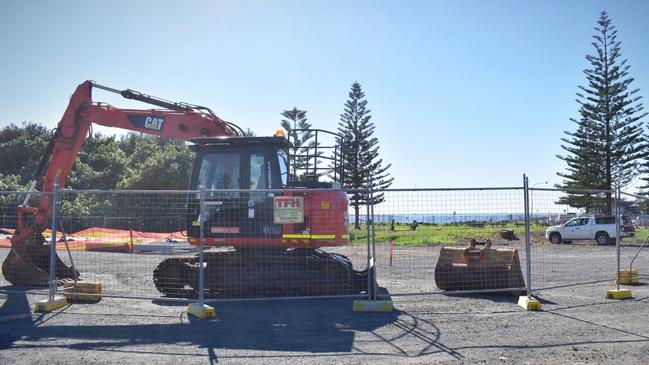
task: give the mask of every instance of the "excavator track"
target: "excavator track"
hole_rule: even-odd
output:
[[[351,261],[345,256],[316,249],[276,249],[258,248],[233,251],[206,252],[204,256],[205,264],[205,298],[241,298],[359,294],[367,290],[367,270],[359,271],[353,270]],[[195,298],[198,292],[199,260],[198,256],[183,258],[178,257],[166,259],[158,265],[153,274],[153,280],[156,287],[162,294],[169,297]]]
[[[191,279],[194,272],[198,275],[198,258],[191,257],[185,258],[176,257],[164,260],[157,266],[153,273],[153,280],[154,284],[159,291],[169,297],[194,298],[197,296],[197,291],[190,286],[193,281]]]

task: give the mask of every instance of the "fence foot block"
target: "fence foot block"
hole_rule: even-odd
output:
[[[518,305],[529,311],[537,311],[541,309],[541,305],[540,301],[532,297],[522,296],[520,296],[518,301]]]
[[[68,304],[66,297],[56,297],[52,300],[49,299],[37,301],[34,308],[34,312],[48,313],[65,306]]]
[[[637,285],[641,284],[640,280],[638,279],[626,279],[620,278],[619,281],[620,284],[625,285]]]
[[[215,308],[205,304],[201,305],[198,303],[190,303],[187,309],[187,313],[201,319],[211,319],[216,317],[216,312]]]
[[[606,298],[609,299],[627,299],[632,298],[632,291],[629,289],[620,289],[618,290],[608,290],[606,293]]]
[[[393,304],[392,300],[354,300],[353,305],[353,312],[393,312]]]
[[[619,283],[625,285],[636,285],[640,284],[640,274],[638,269],[623,269],[625,270],[620,270],[618,277]]]
[[[75,283],[64,283],[64,294],[65,298],[69,301],[81,301],[98,302],[101,298],[102,284],[97,282],[79,282]]]

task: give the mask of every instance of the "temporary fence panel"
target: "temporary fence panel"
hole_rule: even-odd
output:
[[[615,208],[617,204],[614,191],[596,190],[564,190],[539,188],[530,190],[531,232],[533,290],[548,290],[573,286],[591,285],[593,291],[592,295],[600,296],[603,288],[614,284],[617,257],[616,250]],[[630,250],[623,239],[621,251],[626,256]]]
[[[104,296],[147,298],[197,298],[199,291],[202,271],[205,299],[290,297],[303,296],[341,296],[358,295],[367,291],[367,276],[362,270],[367,266],[366,243],[362,246],[349,244],[348,214],[343,191],[317,190],[300,189],[282,191],[260,190],[150,191],[83,191],[61,190],[60,229],[66,233],[57,246],[62,261],[79,271],[81,281],[102,283]],[[202,236],[205,247],[202,266],[198,254]]]
[[[621,192],[621,201],[629,203],[634,203],[639,209],[632,211],[623,212],[625,219],[624,223],[627,227],[629,224],[633,225],[633,233],[624,233],[621,235],[631,235],[622,239],[622,245],[620,269],[622,270],[620,277],[622,282],[631,284],[646,283],[649,281],[649,215],[640,213],[649,208],[649,197],[643,195]]]
[[[45,287],[37,288],[11,284],[7,278],[13,276],[14,281],[29,282],[34,282],[43,277],[47,280],[47,272],[42,270],[49,269],[50,259],[49,244],[51,236],[51,229],[50,220],[46,219],[43,227],[42,238],[36,240],[40,246],[40,250],[32,251],[32,260],[24,263],[15,253],[11,253],[11,239],[19,227],[20,221],[25,225],[33,223],[33,214],[23,210],[20,215],[16,207],[28,205],[34,207],[38,207],[42,197],[51,200],[52,194],[35,192],[31,193],[21,192],[1,191],[0,196],[0,261],[3,265],[3,274],[6,270],[6,275],[0,276],[0,291],[18,291],[45,292]],[[22,269],[24,265],[34,266],[40,269],[28,271]]]
[[[154,282],[154,271],[161,262],[171,256],[192,257],[196,249],[187,243],[186,230],[189,207],[188,203],[193,193],[180,191],[139,191],[85,191],[63,190],[61,194],[61,205],[60,218],[62,230],[66,232],[65,241],[58,243],[59,256],[64,260],[72,259],[66,264],[73,265],[80,274],[81,281],[101,283],[103,295],[153,298],[160,297]]]
[[[374,196],[374,214],[377,255],[378,283],[394,296],[401,295],[459,291],[522,291],[525,287],[523,276],[525,268],[525,234],[523,188],[508,188],[426,189],[394,189],[375,191]],[[366,234],[362,221],[351,231],[355,241],[363,241]],[[472,238],[491,246],[471,245]]]

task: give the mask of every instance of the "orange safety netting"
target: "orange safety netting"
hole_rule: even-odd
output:
[[[66,234],[67,243],[70,250],[83,251],[133,252],[133,246],[142,243],[155,243],[166,242],[185,241],[186,237],[186,231],[179,232],[163,233],[146,232],[95,227],[91,227],[71,234]],[[10,239],[14,232],[14,229],[8,229],[0,228],[0,247],[11,248]],[[57,232],[57,249],[67,249],[61,232]],[[47,229],[42,233],[48,241],[51,236],[51,230]]]

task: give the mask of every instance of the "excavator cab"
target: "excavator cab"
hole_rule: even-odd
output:
[[[267,137],[194,138],[192,149],[197,153],[190,181],[189,190],[205,190],[205,245],[210,246],[255,246],[294,247],[307,245],[311,247],[340,246],[348,243],[348,228],[346,223],[348,200],[346,193],[339,189],[333,189],[341,185],[333,181],[322,181],[316,177],[324,175],[322,165],[332,161],[329,166],[341,166],[334,156],[327,156],[320,152],[317,159],[306,154],[291,155],[291,143],[282,136]],[[199,217],[200,213],[199,199],[191,199],[187,225],[190,243],[197,244],[200,233]],[[331,168],[326,171],[340,173],[341,169]]]
[[[215,245],[219,242],[226,244],[238,245],[240,240],[281,239],[282,227],[274,222],[273,215],[274,196],[282,194],[275,192],[254,192],[254,190],[282,189],[286,187],[288,173],[285,150],[288,146],[286,139],[279,137],[231,137],[229,138],[209,138],[192,140],[196,158],[189,186],[190,190],[205,190],[205,204],[206,224],[209,228],[204,231],[204,235],[208,240],[208,245]],[[200,211],[199,199],[192,199],[191,212],[188,216],[188,235],[194,243],[200,235],[198,222]]]

